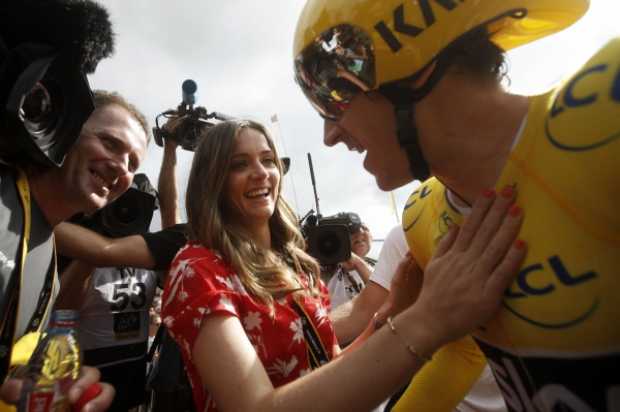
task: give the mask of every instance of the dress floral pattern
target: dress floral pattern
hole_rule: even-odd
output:
[[[192,362],[192,349],[197,338],[202,321],[205,317],[213,314],[238,317],[240,321],[275,387],[283,385],[311,371],[301,320],[293,308],[291,295],[274,301],[274,316],[267,306],[251,298],[238,276],[219,254],[196,243],[189,242],[177,255],[172,263],[162,299],[162,318],[171,335],[180,347],[192,389],[195,402],[199,411],[218,411],[215,403],[203,386],[198,373]],[[327,351],[332,357],[337,341],[332,325],[327,316],[329,305],[327,288],[321,283],[321,298],[303,297],[300,302],[316,328]]]

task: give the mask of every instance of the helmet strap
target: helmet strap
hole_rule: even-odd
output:
[[[407,154],[410,169],[413,177],[423,182],[431,176],[430,167],[425,157],[420,144],[419,139],[418,129],[415,124],[414,109],[416,103],[424,98],[435,86],[444,74],[448,66],[442,58],[436,59],[436,66],[426,82],[420,87],[415,90],[411,88],[411,84],[419,74],[401,80],[384,85],[379,88],[379,92],[391,102],[394,107],[394,111],[397,124],[397,135],[400,146]]]
[[[397,136],[400,145],[407,155],[410,169],[413,177],[418,180],[423,181],[430,177],[430,169],[428,163],[425,158],[421,148],[418,136],[418,130],[414,124],[415,121],[413,117],[414,111],[414,103],[403,105],[395,105],[394,108],[397,124]]]

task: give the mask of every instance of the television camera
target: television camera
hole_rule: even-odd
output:
[[[350,235],[358,231],[362,225],[359,216],[354,213],[339,213],[335,215],[324,217],[320,214],[319,204],[313,167],[310,153],[307,154],[315,200],[316,207],[316,211],[310,210],[300,221],[300,225],[308,246],[308,253],[319,261],[324,266],[332,265],[346,261],[351,258],[351,250]]]
[[[308,253],[319,260],[322,265],[331,265],[346,261],[351,258],[351,251],[350,236],[358,231],[361,227],[361,222],[358,214],[342,212],[331,216],[323,217],[312,210],[302,219],[302,231],[307,240],[308,248]]]
[[[199,142],[199,137],[202,130],[214,125],[213,120],[217,120],[224,121],[233,119],[233,117],[217,112],[213,112],[209,113],[205,107],[201,106],[195,106],[195,94],[197,90],[197,86],[196,82],[190,79],[186,79],[182,84],[182,100],[176,109],[171,109],[163,112],[156,116],[153,132],[154,139],[157,145],[163,146],[164,139],[171,139],[175,141],[184,149],[190,151],[194,151]],[[161,118],[166,119],[166,123],[170,121],[179,122],[171,131],[159,122]]]
[[[93,1],[5,1],[0,8],[0,161],[9,164],[29,164],[36,163],[43,166],[61,166],[67,153],[79,137],[82,126],[94,109],[93,97],[86,75],[94,71],[99,61],[113,53],[113,35],[107,11]]]

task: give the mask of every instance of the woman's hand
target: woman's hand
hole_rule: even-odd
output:
[[[426,268],[422,290],[415,306],[420,310],[431,335],[443,344],[463,336],[488,321],[499,309],[503,294],[513,280],[526,254],[526,246],[524,242],[516,239],[521,225],[523,214],[520,208],[513,204],[514,196],[512,188],[506,187],[497,198],[494,191],[489,190],[475,202],[472,212],[465,220],[461,228],[453,226],[440,243],[436,252]]]
[[[390,316],[394,316],[401,312],[414,303],[418,297],[423,283],[423,273],[409,252],[408,252],[399,263],[390,285],[390,292],[386,300],[377,312],[375,316],[375,321],[379,324],[385,323],[386,318]]]

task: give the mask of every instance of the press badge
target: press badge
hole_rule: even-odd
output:
[[[140,312],[121,312],[113,315],[113,328],[115,335],[116,339],[122,339],[131,338],[139,336],[141,328]]]

